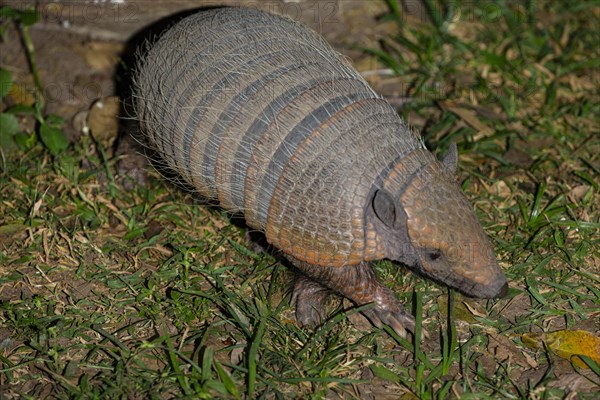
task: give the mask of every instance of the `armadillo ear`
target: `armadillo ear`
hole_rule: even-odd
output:
[[[447,152],[442,161],[442,162],[451,173],[456,174],[458,166],[458,156],[456,143],[452,142]]]
[[[382,222],[387,226],[391,228],[395,225],[396,219],[396,208],[392,196],[386,191],[382,189],[376,191],[373,196],[372,206],[376,216]]]

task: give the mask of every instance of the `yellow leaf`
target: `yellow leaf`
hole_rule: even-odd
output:
[[[563,358],[569,359],[575,364],[584,368],[589,368],[578,355],[584,355],[589,357],[597,363],[600,363],[600,338],[589,332],[580,330],[571,331],[569,330],[561,330],[549,333],[533,333],[521,335],[521,339],[525,345],[531,348],[540,348],[545,347],[551,350],[555,354]]]
[[[15,104],[21,104],[31,106],[35,103],[35,91],[32,87],[28,87],[24,85],[14,82],[9,92],[9,95],[13,100]]]

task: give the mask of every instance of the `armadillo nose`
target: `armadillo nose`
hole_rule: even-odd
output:
[[[500,289],[495,298],[502,298],[506,296],[508,292],[509,286],[508,287],[508,282],[505,282],[505,283]]]

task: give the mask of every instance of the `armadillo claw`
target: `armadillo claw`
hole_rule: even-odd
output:
[[[376,327],[381,328],[385,323],[389,326],[402,338],[407,338],[407,331],[414,333],[415,325],[415,319],[410,315],[401,307],[394,312],[387,310],[381,310],[376,307],[367,311],[363,312]]]

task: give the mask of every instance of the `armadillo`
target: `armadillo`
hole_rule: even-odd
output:
[[[371,263],[387,258],[475,298],[503,297],[509,286],[474,210],[456,182],[457,147],[453,146],[441,162],[427,149],[419,135],[411,130],[390,104],[370,87],[357,71],[316,32],[288,18],[253,9],[241,8],[221,8],[202,11],[182,19],[145,48],[137,64],[134,85],[135,112],[142,132],[167,164],[203,196],[216,201],[226,210],[243,214],[248,226],[264,232],[266,238],[299,272],[292,294],[298,322],[303,325],[318,324],[322,319],[329,294],[336,293],[359,305],[374,303],[363,312],[376,327],[386,323],[401,336],[414,329],[414,319],[402,306],[393,292],[378,280]]]

